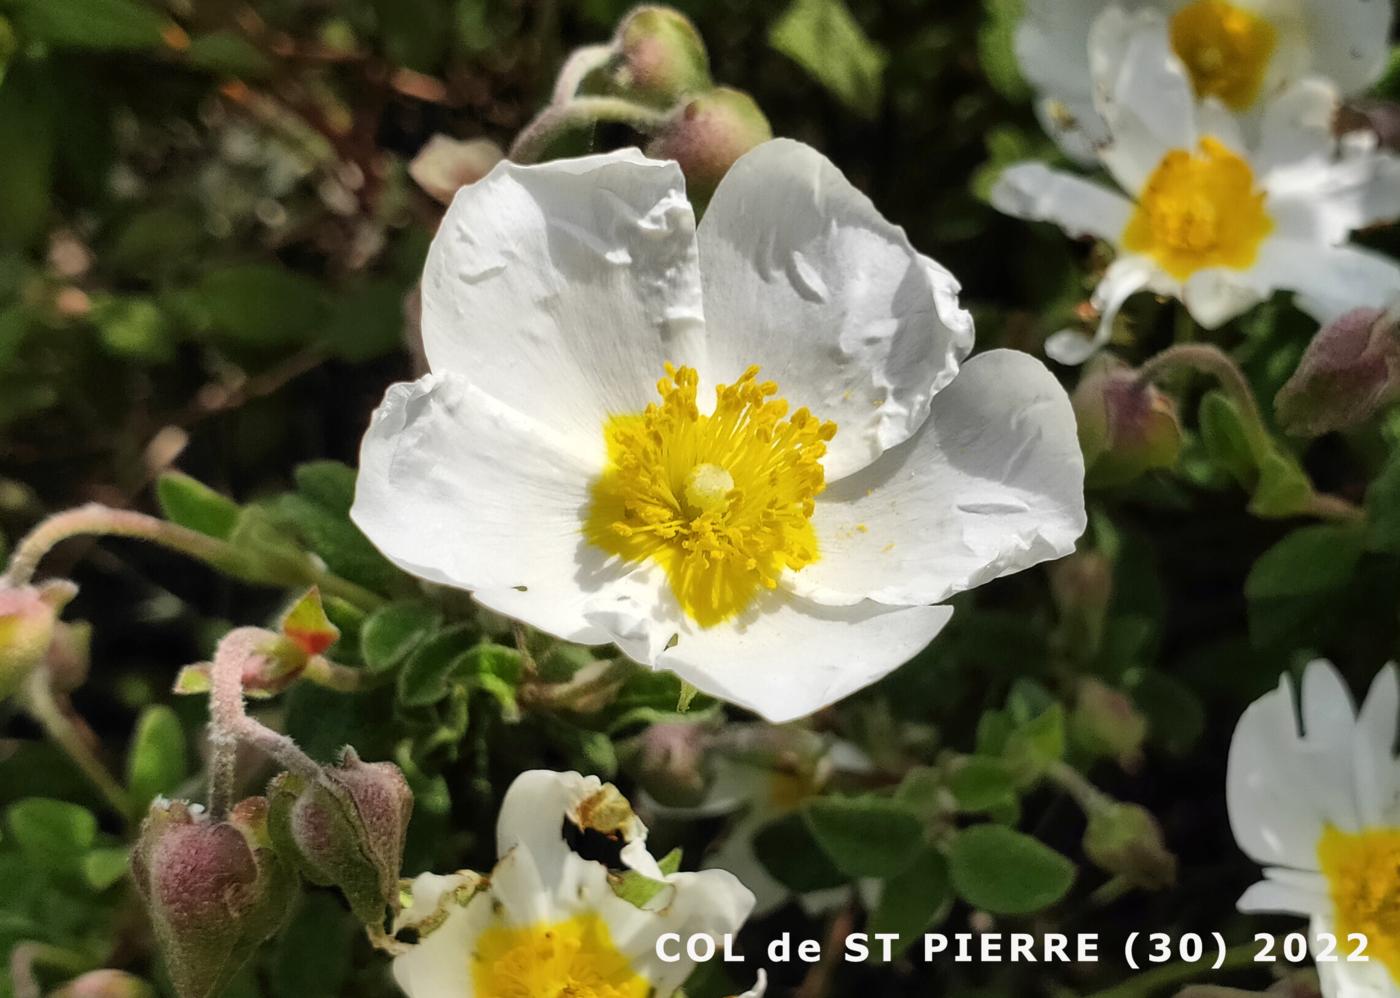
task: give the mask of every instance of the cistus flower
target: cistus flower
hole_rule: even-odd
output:
[[[144,900],[173,984],[180,998],[209,998],[221,992],[257,946],[276,932],[285,921],[298,888],[297,876],[272,848],[266,829],[267,802],[261,797],[240,801],[226,821],[212,821],[202,809],[184,802],[158,800],[148,814],[131,857],[132,876]]]
[[[1377,998],[1400,995],[1400,936],[1396,920],[1400,905],[1400,767],[1396,755],[1397,725],[1400,721],[1400,675],[1392,664],[1378,674],[1359,713],[1342,678],[1328,661],[1315,661],[1306,668],[1298,704],[1288,677],[1245,710],[1233,736],[1227,767],[1227,801],[1231,825],[1240,848],[1264,868],[1265,879],[1249,888],[1238,901],[1240,911],[1295,914],[1311,919],[1310,943],[1317,946],[1323,933],[1336,937],[1335,962],[1318,961],[1324,994],[1332,998]],[[1366,961],[1346,960],[1358,945],[1352,934],[1365,935]]]
[[[682,949],[678,963],[660,960],[655,947],[662,933],[679,933],[681,940],[707,933],[719,944],[721,935],[738,931],[753,905],[753,896],[734,877],[721,871],[665,874],[646,848],[646,829],[614,787],[580,774],[533,771],[519,775],[505,796],[497,825],[498,862],[489,877],[421,875],[412,882],[412,902],[401,915],[395,930],[414,929],[419,941],[393,962],[394,977],[409,998],[493,998],[504,995],[573,995],[603,998],[669,998],[695,968]],[[617,889],[630,877],[643,877],[655,891],[645,900],[620,897]]]
[[[1125,0],[1028,0],[1015,34],[1015,49],[1022,72],[1038,92],[1037,109],[1044,126],[1067,153],[1084,163],[1093,163],[1096,147],[1108,138],[1107,127],[1095,107],[1089,44],[1093,22],[1110,8],[1151,10],[1161,16],[1167,39],[1188,73],[1193,95],[1200,100],[1213,99],[1248,122],[1257,121],[1269,99],[1293,83],[1312,75],[1327,78],[1347,95],[1360,93],[1380,77],[1386,65],[1393,12],[1392,3],[1374,0]]]
[[[799,143],[776,139],[743,156],[720,184],[698,232],[679,166],[626,151],[530,166],[507,163],[456,196],[430,252],[423,283],[424,345],[433,372],[415,383],[392,386],[364,438],[352,518],[389,558],[419,577],[473,591],[477,602],[570,642],[616,645],[637,662],[672,671],[699,689],[779,721],[806,715],[885,675],[927,645],[951,616],[947,596],[1069,552],[1085,527],[1082,462],[1068,397],[1040,361],[1000,349],[965,362],[974,334],[951,274],[918,252],[822,155]]]
[[[1297,83],[1262,110],[1257,140],[1249,141],[1235,118],[1215,98],[1196,104],[1187,67],[1172,51],[1161,14],[1153,9],[1129,15],[1113,7],[1097,19],[1090,43],[1100,109],[1109,131],[1098,158],[1128,196],[1038,163],[1017,164],[1004,171],[992,193],[993,204],[1010,215],[1056,223],[1073,235],[1092,235],[1112,245],[1117,254],[1092,297],[1102,316],[1095,338],[1070,329],[1050,337],[1046,353],[1064,363],[1082,363],[1109,339],[1120,308],[1131,295],[1144,290],[1180,299],[1200,326],[1213,329],[1281,290],[1297,292],[1301,306],[1324,322],[1353,307],[1383,306],[1400,291],[1400,267],[1383,256],[1345,244],[1352,231],[1400,216],[1400,159],[1376,149],[1374,136],[1357,133],[1338,139],[1331,128],[1339,97],[1333,87],[1320,79]]]
[[[44,662],[54,642],[59,625],[58,614],[76,593],[76,587],[66,582],[53,582],[37,587],[0,588],[0,702],[18,691],[32,672]]]
[[[1308,347],[1294,374],[1276,395],[1275,408],[1280,424],[1289,432],[1309,437],[1360,425],[1400,399],[1400,302],[1388,310],[1361,308],[1346,313],[1320,330]]]

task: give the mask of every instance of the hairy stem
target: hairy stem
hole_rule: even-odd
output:
[[[567,59],[558,74],[554,86],[552,100],[552,104],[562,104],[575,98],[581,85],[589,74],[601,67],[612,57],[612,46],[599,44],[577,48]]]
[[[73,720],[63,708],[53,694],[47,669],[34,669],[28,678],[20,699],[21,705],[43,729],[48,737],[66,754],[115,812],[128,822],[132,816],[132,804],[125,790],[96,755]]]
[[[604,122],[624,124],[643,132],[655,130],[665,121],[666,115],[662,112],[617,97],[577,97],[566,102],[552,104],[543,109],[517,137],[510,150],[509,158],[518,163],[527,164],[536,162],[553,141],[568,131]]]

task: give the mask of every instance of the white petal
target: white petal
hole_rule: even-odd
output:
[[[1350,714],[1350,700],[1331,666],[1320,661],[1309,666],[1304,681],[1304,731],[1300,736],[1291,685],[1286,675],[1278,688],[1247,708],[1233,735],[1227,769],[1227,802],[1231,825],[1241,849],[1257,861],[1305,870],[1317,869],[1316,845],[1327,823],[1349,830],[1357,828],[1358,818],[1351,771],[1355,721]]]
[[[1307,20],[1312,50],[1314,71],[1337,82],[1344,93],[1353,94],[1364,90],[1379,78],[1386,65],[1394,13],[1392,4],[1383,0],[1314,0],[1302,5]]]
[[[1260,119],[1260,137],[1250,161],[1262,184],[1273,193],[1282,193],[1307,182],[1317,171],[1326,168],[1337,147],[1332,125],[1340,101],[1335,87],[1329,81],[1313,78],[1292,85],[1265,106]]]
[[[1326,998],[1399,998],[1400,985],[1387,967],[1372,950],[1365,955],[1370,958],[1350,962],[1345,956],[1353,950],[1354,945],[1338,935],[1332,912],[1314,915],[1310,928],[1310,947],[1316,956],[1317,945],[1322,936],[1329,935],[1339,940],[1333,955],[1335,960],[1316,963],[1322,995]]]
[[[991,202],[998,210],[1016,217],[1055,223],[1073,237],[1093,236],[1117,245],[1135,207],[1127,198],[1098,184],[1074,175],[1054,170],[1039,162],[1028,162],[1010,166],[1002,172],[991,192]]]
[[[1093,86],[1086,62],[1090,28],[1094,19],[1107,4],[1108,0],[1027,0],[1014,40],[1015,51],[1023,74],[1041,96],[1036,103],[1037,114],[1046,130],[1071,158],[1083,165],[1097,164],[1097,146],[1107,139],[1106,127],[1093,106]]]
[[[525,167],[504,161],[482,181],[458,191],[429,252],[422,286],[424,347],[432,370],[457,372],[505,403],[527,410],[541,422],[577,436],[595,453],[603,453],[603,424],[610,415],[640,411],[652,400],[665,361],[698,364],[703,354],[703,317],[693,218],[678,165],[646,159],[633,149],[621,152]]]
[[[608,584],[603,574],[581,575],[582,512],[589,500],[588,486],[602,466],[589,467],[586,448],[498,401],[456,375],[429,375],[415,383],[392,385],[364,437],[352,519],[387,557],[409,572],[436,582],[477,591],[488,603],[493,590],[516,594],[513,614],[539,628],[570,640],[596,643],[607,640],[580,616],[581,604]]]
[[[1092,339],[1076,329],[1068,329],[1057,332],[1047,339],[1045,346],[1047,356],[1059,363],[1069,365],[1083,364],[1109,343],[1112,336],[1114,323],[1125,302],[1136,292],[1151,289],[1166,292],[1167,288],[1158,286],[1164,277],[1154,263],[1144,256],[1128,255],[1119,257],[1109,266],[1094,293],[1091,302],[1100,313],[1100,322]]]
[[[1187,279],[1182,289],[1181,298],[1194,320],[1205,329],[1214,330],[1228,321],[1242,314],[1268,297],[1268,291],[1250,280],[1247,273],[1227,268],[1208,268],[1194,273]]]
[[[717,332],[709,344],[708,380],[728,384],[754,363],[779,384],[781,397],[839,425],[824,462],[829,480],[839,479],[910,436],[925,418],[932,395],[952,379],[973,341],[972,317],[957,304],[958,284],[946,270],[914,251],[904,231],[885,220],[865,195],[856,190],[830,161],[809,147],[786,139],[766,142],[739,159],[725,176],[707,210],[699,234],[707,323]]]
[[[674,643],[666,648],[666,639],[622,647],[633,657],[661,668],[671,670],[701,691],[753,711],[775,724],[809,715],[878,680],[916,655],[939,633],[953,613],[948,606],[893,608],[870,602],[847,607],[823,607],[780,591],[763,595],[739,618],[705,629],[684,625],[673,631]],[[678,611],[671,611],[670,620],[679,619]]]
[[[1400,295],[1400,264],[1381,254],[1354,246],[1328,246],[1297,239],[1276,238],[1267,240],[1260,250],[1259,259],[1248,276],[1259,288],[1292,290],[1298,295],[1298,304],[1324,324],[1357,307],[1386,308]]]
[[[1400,721],[1400,677],[1393,663],[1381,670],[1373,682],[1356,722],[1355,761],[1355,779],[1360,821],[1363,826],[1400,824],[1400,765],[1396,759],[1397,725]]]
[[[1195,148],[1197,139],[1194,95],[1186,71],[1171,49],[1162,12],[1150,9],[1131,13],[1112,6],[1096,20],[1090,36],[1090,61],[1099,109],[1107,123],[1110,141],[1099,153],[1104,164],[1125,189],[1136,196],[1168,150]]]
[[[1083,459],[1068,395],[1044,365],[1028,354],[997,349],[971,358],[953,383],[935,398],[930,416],[914,439],[888,452],[868,468],[830,488],[818,498],[814,518],[821,558],[800,571],[787,573],[783,584],[799,595],[824,603],[846,606],[867,599],[894,605],[930,604],[1002,576],[1069,554],[1086,525],[1083,489]]]
[[[392,971],[395,981],[408,998],[473,998],[475,991],[470,959],[482,932],[495,922],[491,895],[483,892],[476,895],[465,908],[456,906],[437,929],[424,937],[408,951],[392,960]]]
[[[754,987],[740,995],[733,998],[761,998],[765,995],[767,984],[766,970],[760,968],[757,973],[757,978]]]
[[[1248,152],[1240,118],[1228,109],[1215,98],[1209,98],[1196,105],[1196,123],[1198,138],[1211,137],[1215,139],[1237,155],[1248,157]]]
[[[1269,878],[1256,883],[1246,890],[1237,902],[1236,907],[1242,913],[1312,915],[1327,904],[1327,886],[1324,878],[1316,874],[1309,874],[1306,880],[1300,877],[1278,879],[1274,875],[1276,871],[1267,870]]]

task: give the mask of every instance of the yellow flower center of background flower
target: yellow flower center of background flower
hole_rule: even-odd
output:
[[[1350,953],[1355,949],[1344,937],[1359,932],[1367,938],[1366,956],[1385,965],[1394,980],[1400,983],[1400,828],[1367,829],[1357,833],[1348,833],[1328,825],[1318,843],[1319,866],[1328,881],[1336,920],[1335,928],[1339,941],[1339,952]]]
[[[1185,65],[1198,98],[1215,97],[1235,111],[1247,110],[1257,98],[1276,45],[1276,30],[1272,24],[1255,14],[1222,0],[1195,0],[1173,15],[1170,26],[1170,38],[1173,49]]]
[[[1125,249],[1151,256],[1172,276],[1184,280],[1199,269],[1214,267],[1245,269],[1254,263],[1261,242],[1274,228],[1266,209],[1264,192],[1256,190],[1250,164],[1213,137],[1204,137],[1195,153],[1182,149],[1168,151],[1147,182],[1122,237]]]
[[[651,559],[665,569],[671,589],[687,614],[705,628],[742,612],[763,589],[773,589],[784,568],[798,569],[818,559],[817,543],[810,519],[825,482],[821,460],[837,425],[816,419],[805,407],[790,414],[773,381],[758,382],[758,367],[750,367],[735,384],[717,386],[714,413],[704,416],[696,404],[698,376],[694,369],[669,365],[657,388],[662,398],[640,414],[613,417],[604,429],[610,465],[594,484],[583,533],[591,543],[630,562]]]
[[[605,921],[591,912],[566,921],[515,928],[500,926],[483,931],[472,958],[474,993],[478,998],[645,998],[652,990],[649,982],[635,972],[626,958],[616,949]]]

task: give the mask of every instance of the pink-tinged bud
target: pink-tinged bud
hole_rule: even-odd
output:
[[[645,150],[652,158],[677,160],[686,178],[689,198],[698,207],[703,207],[713,194],[720,181],[737,159],[759,144],[772,138],[771,126],[750,95],[728,88],[718,88],[688,101],[678,107]]]
[[[709,783],[704,763],[709,733],[703,725],[694,723],[663,723],[653,725],[626,745],[623,750],[624,763],[642,788],[654,799],[664,805],[676,807],[694,807],[704,798]]]
[[[1075,704],[1069,718],[1070,732],[1077,745],[1096,756],[1114,758],[1126,770],[1133,771],[1141,765],[1143,747],[1148,731],[1148,721],[1126,694],[1093,678],[1083,678],[1079,684]]]
[[[637,8],[622,21],[616,33],[613,45],[615,56],[607,70],[609,90],[639,102],[662,108],[669,108],[686,96],[710,89],[712,85],[707,54],[703,40],[695,26],[681,12],[662,6],[644,6]]]
[[[150,811],[132,855],[132,871],[147,908],[174,985],[181,998],[208,998],[220,992],[258,945],[276,933],[284,923],[297,889],[297,876],[271,847],[267,832],[267,801],[259,796],[238,803],[227,821],[212,821],[198,808],[183,802],[158,801]]]
[[[33,670],[44,662],[53,642],[60,612],[76,593],[76,587],[67,582],[50,582],[38,587],[27,586],[0,590],[0,701],[19,690]]]
[[[52,686],[56,691],[68,693],[78,689],[86,682],[89,672],[92,628],[90,624],[84,621],[69,623],[59,620],[55,625],[53,637],[46,659],[46,665]]]
[[[256,627],[242,627],[229,632],[221,643],[221,654],[237,655],[242,663],[241,685],[243,692],[251,699],[266,699],[277,695],[287,689],[302,676],[312,656],[309,648],[328,647],[335,638],[312,630],[279,634]],[[212,688],[213,667],[209,662],[183,667],[177,677],[172,690],[177,694],[188,695],[208,693]],[[339,633],[332,627],[335,637]]]
[[[313,783],[296,774],[282,773],[269,786],[271,835],[283,854],[295,857],[304,876],[317,885],[339,887],[356,915],[367,925],[382,925],[386,908],[396,908],[404,841],[413,806],[413,795],[399,768],[389,762],[365,763],[347,746],[337,766],[323,770],[329,786]]]
[[[340,638],[340,631],[327,617],[317,588],[313,587],[288,609],[280,623],[281,634],[288,640],[306,657],[323,654]]]
[[[1086,483],[1092,486],[1103,487],[1125,484],[1152,469],[1174,467],[1181,452],[1182,433],[1174,402],[1151,384],[1140,379],[1136,372],[1112,358],[1104,357],[1088,368],[1072,396],[1086,468]]]
[[[126,972],[109,969],[102,969],[87,973],[69,982],[50,994],[47,998],[155,998],[156,992],[147,982]]]
[[[1400,310],[1383,311],[1365,308],[1350,311],[1319,331],[1307,349],[1295,373],[1277,394],[1274,407],[1281,425],[1291,434],[1310,437],[1363,424],[1400,397]]]
[[[1172,886],[1176,881],[1177,859],[1166,847],[1160,826],[1150,812],[1138,805],[1115,802],[1090,814],[1083,842],[1085,853],[1097,866],[1113,875],[1123,877],[1133,885],[1146,890],[1158,890]]]
[[[482,179],[504,158],[504,152],[499,145],[488,139],[481,138],[463,141],[437,133],[420,150],[411,162],[408,169],[409,175],[425,192],[444,205],[450,204],[457,191]]]

